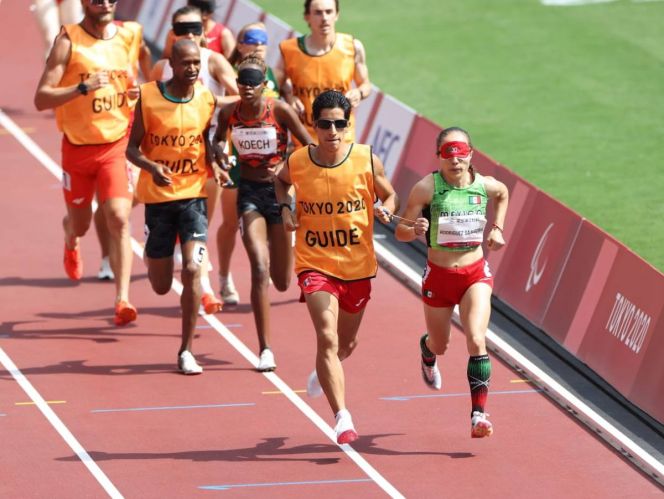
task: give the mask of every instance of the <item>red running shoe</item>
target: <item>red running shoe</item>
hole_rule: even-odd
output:
[[[78,281],[82,278],[83,270],[83,264],[80,252],[80,245],[77,245],[75,249],[69,250],[65,243],[64,252],[64,266],[67,276],[74,281]]]
[[[223,302],[218,299],[211,293],[204,293],[201,297],[201,304],[206,314],[213,314],[221,311],[223,307]]]
[[[129,324],[137,319],[137,311],[135,307],[129,303],[125,301],[120,301],[115,305],[115,309],[114,324],[117,326],[123,326]]]

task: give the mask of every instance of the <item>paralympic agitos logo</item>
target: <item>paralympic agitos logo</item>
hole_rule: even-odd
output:
[[[547,265],[548,259],[545,259],[542,263],[542,253],[546,244],[549,234],[555,223],[550,223],[549,225],[542,235],[534,252],[530,264],[530,273],[525,286],[525,291],[529,292],[531,288],[537,285],[541,279],[544,273],[544,271]]]

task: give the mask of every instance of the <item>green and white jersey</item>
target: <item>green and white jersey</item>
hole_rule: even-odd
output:
[[[482,174],[474,173],[474,182],[466,187],[461,188],[452,186],[447,183],[438,171],[432,173],[434,180],[434,191],[431,203],[423,209],[423,216],[429,220],[429,229],[426,236],[428,246],[435,249],[450,251],[467,251],[473,249],[482,244],[486,219],[487,195]]]

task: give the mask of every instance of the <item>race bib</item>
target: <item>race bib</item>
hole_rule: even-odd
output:
[[[240,156],[240,157],[253,156],[265,156],[277,153],[278,144],[276,127],[266,127],[264,128],[233,128],[231,135],[233,143]]]
[[[471,215],[449,216],[441,216],[438,220],[438,225],[437,242],[440,246],[452,248],[467,247],[474,247],[478,246],[482,243],[484,230],[486,223],[486,218],[482,215],[475,214]]]

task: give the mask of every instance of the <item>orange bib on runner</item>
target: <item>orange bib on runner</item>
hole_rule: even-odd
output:
[[[127,94],[129,72],[133,72],[131,54],[137,32],[116,24],[117,33],[110,39],[104,40],[93,37],[79,25],[65,25],[64,28],[72,44],[70,59],[59,85],[61,88],[77,85],[87,79],[90,74],[102,71],[108,71],[110,81],[107,86],[80,96],[56,108],[56,120],[58,127],[72,144],[81,145],[103,144],[115,142],[126,134],[129,122],[130,110]]]
[[[311,269],[344,280],[355,280],[374,277],[378,268],[373,246],[374,202],[375,198],[371,147],[367,145],[352,144],[346,157],[341,163],[333,166],[323,166],[315,163],[310,156],[311,146],[297,150],[287,159],[291,180],[296,190],[296,213],[299,223],[296,233],[295,254],[295,274]]]
[[[312,106],[314,99],[321,93],[327,90],[336,90],[344,94],[351,89],[355,74],[355,50],[353,36],[337,32],[333,48],[325,54],[320,56],[307,55],[303,37],[286,39],[280,43],[280,49],[283,57],[285,74],[291,81],[293,86],[293,94],[303,102],[305,110],[305,116],[304,123],[312,138],[316,137],[313,127]],[[354,113],[352,114],[349,127],[346,133],[346,142],[355,142]]]
[[[145,133],[141,146],[142,151],[148,159],[168,166],[172,173],[172,185],[163,187],[155,184],[151,174],[141,169],[137,190],[138,199],[144,203],[157,203],[191,198],[206,197],[204,186],[207,178],[204,133],[209,126],[215,109],[215,100],[213,94],[199,82],[195,84],[193,97],[187,102],[175,102],[162,94],[157,81],[141,85],[141,109]]]

